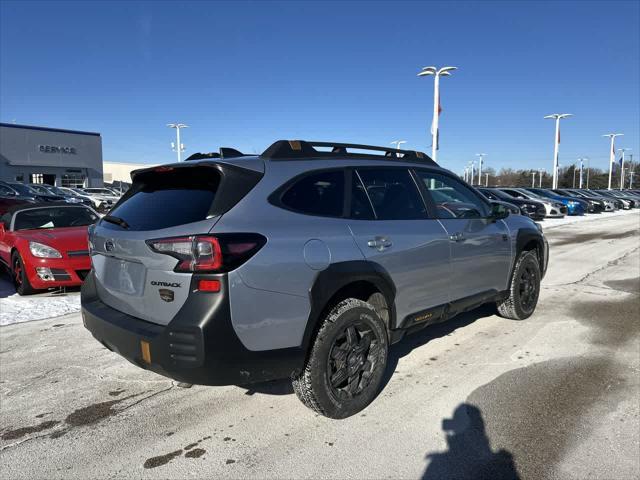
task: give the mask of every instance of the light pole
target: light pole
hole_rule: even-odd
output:
[[[560,120],[567,117],[572,116],[572,114],[568,114],[554,114],[548,115],[543,118],[548,119],[555,119],[555,130],[554,151],[553,172],[553,176],[552,189],[558,189],[558,160],[560,137]]]
[[[439,117],[441,110],[440,103],[439,82],[440,76],[450,76],[452,71],[457,70],[457,67],[449,66],[443,67],[439,69],[434,66],[423,67],[421,72],[417,75],[418,77],[427,76],[434,76],[434,96],[433,119],[431,128],[432,142],[432,159],[437,162],[437,151],[439,148],[439,131]]]
[[[576,176],[576,166],[574,163],[573,168],[573,177],[572,188],[574,188],[575,190]]]
[[[488,187],[489,175],[488,173],[485,173],[485,187]]]
[[[539,169],[539,188],[542,188],[542,178],[545,171],[543,170],[545,169]]]
[[[587,156],[586,161],[587,159],[587,171],[586,188],[588,191],[589,187],[590,169],[590,160]]]
[[[624,168],[625,152],[630,150],[632,149],[626,148],[621,148],[617,150],[622,152],[621,164],[620,183],[620,190],[624,190]]]
[[[583,174],[584,160],[585,159],[581,158],[578,160],[580,161],[579,180],[579,189],[582,189],[583,187]]]
[[[633,168],[630,172],[629,189],[632,189],[633,187],[633,181],[634,171]]]
[[[480,185],[483,183],[481,182],[482,176],[482,172],[483,158],[487,155],[484,153],[479,153],[475,155],[479,157],[478,177],[478,185]]]
[[[470,162],[470,184],[473,185],[475,172],[475,160],[474,160]]]
[[[610,156],[609,169],[608,186],[608,190],[611,190],[612,178],[612,173],[613,165],[615,161],[615,138],[618,136],[622,136],[625,134],[616,133],[604,134],[603,137],[606,137],[610,138]]]
[[[402,144],[407,143],[406,141],[402,140],[398,140],[390,142],[391,145],[395,145],[397,150],[399,150],[401,145]],[[395,155],[398,156],[398,154]]]
[[[535,188],[535,177],[536,173],[535,170],[531,172],[532,174],[532,188]]]
[[[176,129],[176,141],[175,145],[172,141],[172,147],[173,151],[177,152],[178,162],[181,162],[181,154],[184,150],[184,146],[180,140],[180,129],[184,128],[188,128],[188,125],[180,123],[171,123],[166,126]]]

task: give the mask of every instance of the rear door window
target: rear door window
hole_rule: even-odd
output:
[[[375,212],[376,220],[401,220],[422,219],[426,218],[426,209],[416,185],[408,170],[399,168],[374,168],[370,169],[361,169],[357,171]]]
[[[121,218],[129,225],[129,230],[157,230],[204,220],[208,217],[220,184],[221,174],[217,169],[209,167],[187,167],[168,170],[160,169],[142,173],[137,176],[132,186],[119,203],[110,211],[109,215]]]
[[[344,206],[345,174],[343,170],[334,170],[314,173],[305,176],[297,181],[285,191],[281,198],[282,205],[291,210],[301,213],[320,216],[343,217]]]

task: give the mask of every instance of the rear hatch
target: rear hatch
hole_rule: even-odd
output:
[[[189,294],[192,273],[179,271],[177,258],[152,249],[150,240],[184,238],[209,233],[223,213],[231,208],[255,186],[262,176],[262,172],[225,163],[199,162],[157,167],[134,172],[132,186],[111,211],[95,227],[90,233],[92,265],[95,273],[96,288],[100,300],[114,309],[147,321],[163,325],[168,324],[185,302]]]

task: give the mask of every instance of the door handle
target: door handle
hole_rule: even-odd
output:
[[[465,238],[463,233],[462,232],[458,232],[449,236],[450,240],[456,242],[460,242],[464,240]]]
[[[380,236],[376,236],[373,240],[369,240],[367,244],[370,248],[373,248],[379,250],[377,251],[382,251],[392,246],[392,242],[388,239],[385,237]]]

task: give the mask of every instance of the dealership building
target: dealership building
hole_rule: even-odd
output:
[[[0,123],[0,180],[28,183],[42,183],[67,187],[98,187],[103,185],[102,137],[99,133],[43,127]]]

